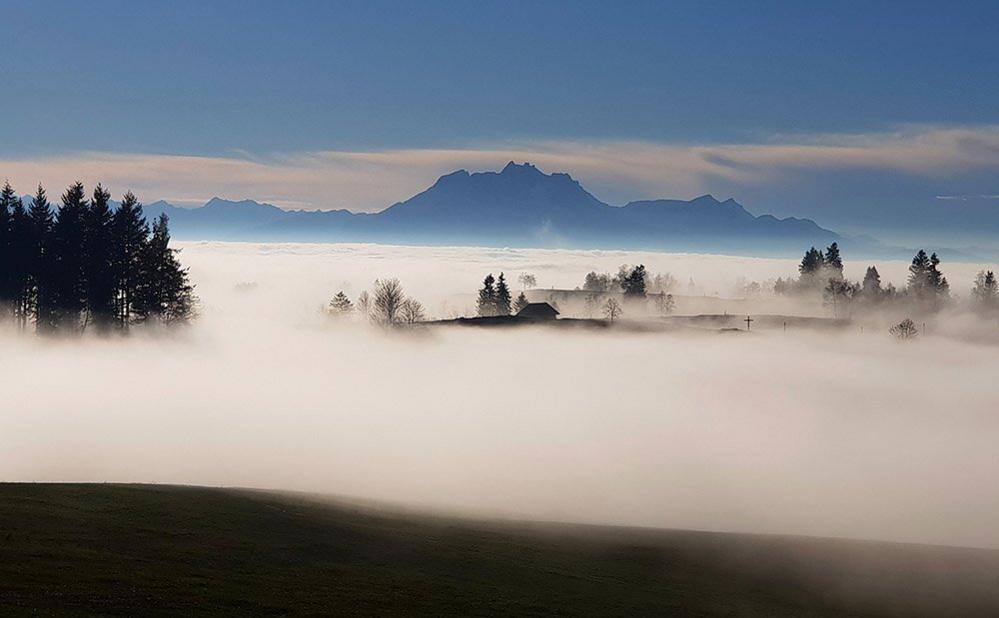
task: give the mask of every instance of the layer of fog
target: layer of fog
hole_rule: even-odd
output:
[[[839,536],[999,547],[999,383],[999,347],[934,335],[901,345],[882,332],[654,334],[454,328],[391,336],[355,323],[332,324],[316,311],[340,288],[353,298],[376,277],[394,276],[435,315],[456,310],[454,297],[474,291],[485,272],[533,272],[542,287],[576,287],[588,270],[615,270],[618,264],[643,262],[653,271],[671,271],[684,285],[691,276],[703,291],[724,294],[739,276],[758,280],[794,274],[794,261],[611,252],[202,243],[186,245],[183,254],[202,301],[202,319],[185,336],[55,342],[3,335],[0,346],[5,396],[0,412],[0,478],[7,480],[135,481],[249,486],[304,490],[517,516],[604,523]],[[976,265],[944,265],[951,283],[971,281]],[[904,283],[905,263],[878,263],[885,280]],[[866,264],[847,264],[847,276],[859,279]]]

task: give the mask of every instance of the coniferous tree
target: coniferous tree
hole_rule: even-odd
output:
[[[144,245],[140,261],[139,278],[133,310],[139,321],[147,322],[151,320],[168,325],[186,322],[194,317],[195,303],[192,286],[188,280],[187,270],[182,267],[176,257],[177,251],[169,247],[170,239],[167,214],[161,214],[154,224],[148,241]]]
[[[799,279],[798,283],[799,287],[806,290],[818,288],[825,283],[822,277],[822,272],[825,268],[825,258],[822,252],[813,246],[806,251],[799,266]]]
[[[112,268],[115,279],[115,308],[116,320],[120,328],[127,329],[131,322],[133,305],[136,301],[136,292],[139,286],[139,277],[144,248],[148,240],[149,229],[142,211],[142,205],[130,191],[124,195],[121,205],[112,216],[112,248],[111,252]]]
[[[882,297],[883,291],[881,287],[881,280],[880,275],[876,267],[872,265],[867,268],[861,287],[860,293],[863,298],[869,302],[876,302]]]
[[[914,257],[909,268],[907,294],[924,305],[927,309],[936,309],[949,298],[949,284],[939,269],[940,260],[935,253],[929,256],[921,248]]]
[[[626,299],[644,299],[646,295],[646,285],[645,281],[646,275],[646,270],[644,265],[638,265],[631,270],[621,281],[621,288]]]
[[[513,304],[512,309],[514,314],[518,313],[525,307],[529,304],[529,303],[524,292],[522,290],[518,295]]]
[[[496,290],[495,311],[496,315],[505,316],[510,315],[511,309],[511,293],[505,280],[504,273],[501,272],[496,283]]]
[[[9,182],[6,182],[0,194],[0,321],[5,321],[14,315],[17,294],[15,280],[13,274],[14,267],[13,250],[13,236],[11,226],[11,216],[17,196]]]
[[[824,258],[824,266],[828,277],[837,278],[842,279],[843,273],[843,264],[837,242],[833,242],[826,250]]]
[[[53,325],[57,330],[69,332],[79,328],[82,314],[86,306],[86,282],[84,277],[85,215],[88,205],[82,183],[78,182],[69,187],[62,197],[62,204],[58,211],[52,228],[51,241],[51,265]]]
[[[98,331],[106,331],[111,325],[115,317],[116,285],[116,277],[112,255],[113,242],[112,213],[109,206],[111,194],[98,184],[94,191],[92,199],[84,214],[83,276],[85,288],[87,318],[86,323],[93,322]]]
[[[981,271],[976,275],[975,284],[972,290],[971,294],[975,309],[991,311],[999,307],[999,286],[992,270],[987,271]]]
[[[331,316],[342,316],[351,313],[354,309],[353,304],[343,291],[339,291],[330,301],[328,311]]]
[[[914,257],[910,265],[907,287],[908,293],[919,299],[925,298],[928,290],[930,286],[929,281],[930,259],[924,250],[920,249]]]
[[[480,289],[477,302],[477,310],[479,316],[491,316],[496,315],[496,290],[494,286],[495,280],[491,273],[486,276],[483,282],[483,287]]]
[[[32,296],[30,282],[31,245],[31,233],[29,217],[22,200],[18,197],[11,212],[10,224],[11,238],[10,247],[12,288],[15,292],[14,311],[16,322],[21,330],[25,330],[32,305]]]
[[[949,283],[939,269],[940,261],[936,253],[932,253],[930,257],[930,267],[927,274],[928,281],[936,301],[943,301],[949,298]]]
[[[36,330],[40,332],[47,332],[55,329],[54,299],[53,288],[54,283],[52,274],[54,262],[51,250],[51,237],[54,220],[52,210],[43,187],[39,185],[28,212],[29,239],[27,244],[29,249],[28,270],[28,301],[35,320]]]

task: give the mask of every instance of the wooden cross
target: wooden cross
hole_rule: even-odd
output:
[[[747,326],[747,331],[751,330],[750,329],[750,323],[754,321],[750,316],[746,316],[748,317],[744,320],[746,322]]]

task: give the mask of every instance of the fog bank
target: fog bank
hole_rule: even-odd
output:
[[[389,335],[357,323],[330,323],[316,311],[340,288],[353,298],[376,277],[395,277],[435,315],[444,315],[455,295],[473,292],[486,272],[534,272],[540,287],[575,287],[588,270],[613,270],[620,262],[639,263],[722,292],[739,276],[758,279],[794,274],[794,261],[614,252],[194,243],[181,254],[203,301],[202,320],[183,336],[55,342],[1,335],[6,397],[0,412],[0,478],[5,480],[130,481],[252,486],[325,492],[508,515],[604,523],[839,536],[999,547],[999,447],[998,347],[933,336],[902,345],[880,332],[823,334],[802,332],[632,334],[535,330],[440,329]],[[886,280],[904,281],[904,264],[878,263]],[[976,266],[946,267],[951,282],[970,280]],[[866,265],[848,264],[847,277],[858,278]]]

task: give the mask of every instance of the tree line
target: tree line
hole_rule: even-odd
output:
[[[406,296],[399,279],[375,279],[373,293],[363,290],[355,303],[351,301],[344,291],[338,291],[331,300],[326,309],[327,314],[335,318],[346,317],[356,312],[373,323],[383,326],[392,326],[398,324],[413,324],[424,321],[426,317],[423,304],[411,297]]]
[[[905,288],[900,290],[891,284],[883,285],[876,266],[869,265],[861,282],[851,282],[843,276],[843,263],[838,244],[834,242],[824,252],[813,247],[806,251],[798,267],[799,279],[777,279],[773,287],[776,294],[821,294],[825,303],[832,307],[835,316],[844,308],[858,303],[865,307],[903,303],[914,309],[927,312],[937,311],[951,302],[950,284],[940,269],[941,260],[936,253],[928,253],[921,248],[912,258]],[[971,294],[973,308],[984,311],[999,310],[999,291],[994,273],[990,271],[980,271],[976,277]]]
[[[168,219],[164,213],[150,226],[144,217],[141,204],[130,191],[125,194],[119,207],[111,208],[111,194],[99,183],[89,198],[82,183],[73,183],[61,197],[58,207],[52,206],[42,185],[26,203],[7,181],[0,192],[0,321],[13,320],[22,331],[32,325],[40,334],[72,334],[91,329],[100,333],[128,330],[132,325],[153,323],[180,324],[194,318],[196,301],[187,273],[177,258],[178,251],[170,247]]]

